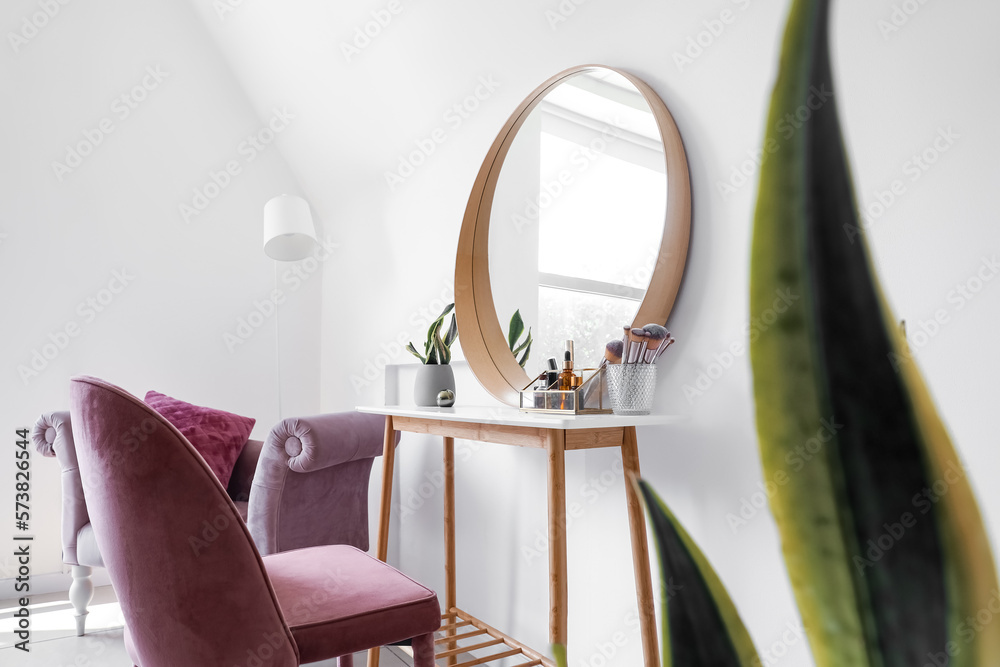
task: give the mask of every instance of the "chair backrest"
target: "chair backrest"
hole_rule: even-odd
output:
[[[218,480],[184,436],[152,409],[126,391],[96,378],[81,376],[71,381],[71,412],[80,467],[93,530],[126,619],[136,662],[143,667],[193,665],[290,667],[299,664],[297,647],[282,616],[262,562],[235,507]]]

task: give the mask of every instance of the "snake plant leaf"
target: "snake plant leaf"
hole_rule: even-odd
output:
[[[515,347],[511,346],[511,350],[515,357],[516,356],[532,343],[531,329],[529,328],[526,336],[524,341],[519,344]]]
[[[443,324],[443,316],[435,320],[430,327],[427,335],[427,339],[425,343],[425,352],[429,355],[431,350],[436,347],[436,343],[439,337],[439,332]]]
[[[648,483],[638,479],[635,483],[644,501],[653,530],[660,562],[662,613],[662,667],[758,667],[762,664],[749,635],[728,593],[707,559],[677,519]]]
[[[556,667],[568,667],[568,663],[566,646],[561,644],[552,644],[551,647]]]
[[[510,320],[508,336],[508,347],[513,351],[516,357],[515,345],[521,336],[524,330],[524,323],[518,308],[515,312]]]
[[[447,305],[443,310],[437,319],[439,319],[443,321],[446,316],[453,310],[455,306],[454,302]]]
[[[446,365],[451,363],[451,353],[450,349],[438,335],[435,340],[435,345],[438,350],[438,354],[440,361],[440,363]]]
[[[529,358],[533,341],[531,334],[531,329],[529,328],[525,341],[518,348],[513,351],[515,358],[523,349],[523,353],[518,361],[519,365],[524,368]]]
[[[411,341],[406,348],[410,353],[419,359],[422,363],[426,363],[426,357],[418,352]]]
[[[783,552],[817,667],[911,667],[929,664],[952,667],[986,667],[1000,664],[1000,621],[982,625],[975,617],[997,603],[997,574],[981,517],[960,461],[921,378],[909,355],[879,286],[862,229],[839,122],[829,52],[829,0],[793,0],[768,122],[768,157],[762,168],[751,255],[751,313],[768,323],[750,336],[757,426],[765,478],[773,490],[771,508],[780,530]]]
[[[458,330],[456,317],[453,315],[449,328],[445,337],[444,342],[445,346],[450,347],[458,337]]]
[[[435,365],[440,364],[440,360],[436,346],[432,345],[424,363],[427,365]]]

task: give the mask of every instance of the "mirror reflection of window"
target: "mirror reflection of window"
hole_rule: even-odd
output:
[[[494,198],[490,236],[490,274],[494,301],[504,333],[513,311],[519,309],[535,340],[526,370],[529,376],[537,375],[549,356],[562,360],[563,340],[574,339],[578,367],[592,367],[600,361],[606,341],[621,334],[622,324],[631,323],[643,297],[658,255],[666,209],[667,186],[663,148],[655,118],[640,92],[622,76],[608,71],[595,71],[573,77],[550,91],[522,126],[507,155]]]
[[[552,91],[539,108],[541,112],[540,156],[540,191],[552,190],[553,179],[565,188],[539,215],[539,312],[538,359],[561,355],[565,338],[575,340],[578,365],[595,366],[603,356],[605,342],[620,334],[622,325],[630,323],[647,287],[658,253],[666,207],[666,181],[662,145],[653,115],[638,91],[622,77],[601,72],[601,78],[579,77]]]

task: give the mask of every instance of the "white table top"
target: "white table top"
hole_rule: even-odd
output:
[[[620,416],[611,414],[597,415],[564,415],[528,413],[506,406],[463,406],[451,408],[404,406],[360,406],[355,409],[362,413],[392,416],[510,426],[567,430],[574,429],[591,429],[617,427],[662,425],[680,422],[682,417],[668,415]]]

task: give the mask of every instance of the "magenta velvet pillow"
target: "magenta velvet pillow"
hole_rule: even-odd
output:
[[[235,463],[247,442],[255,423],[254,419],[219,410],[193,405],[150,390],[144,398],[145,403],[155,410],[180,431],[202,456],[224,487],[228,485]]]

